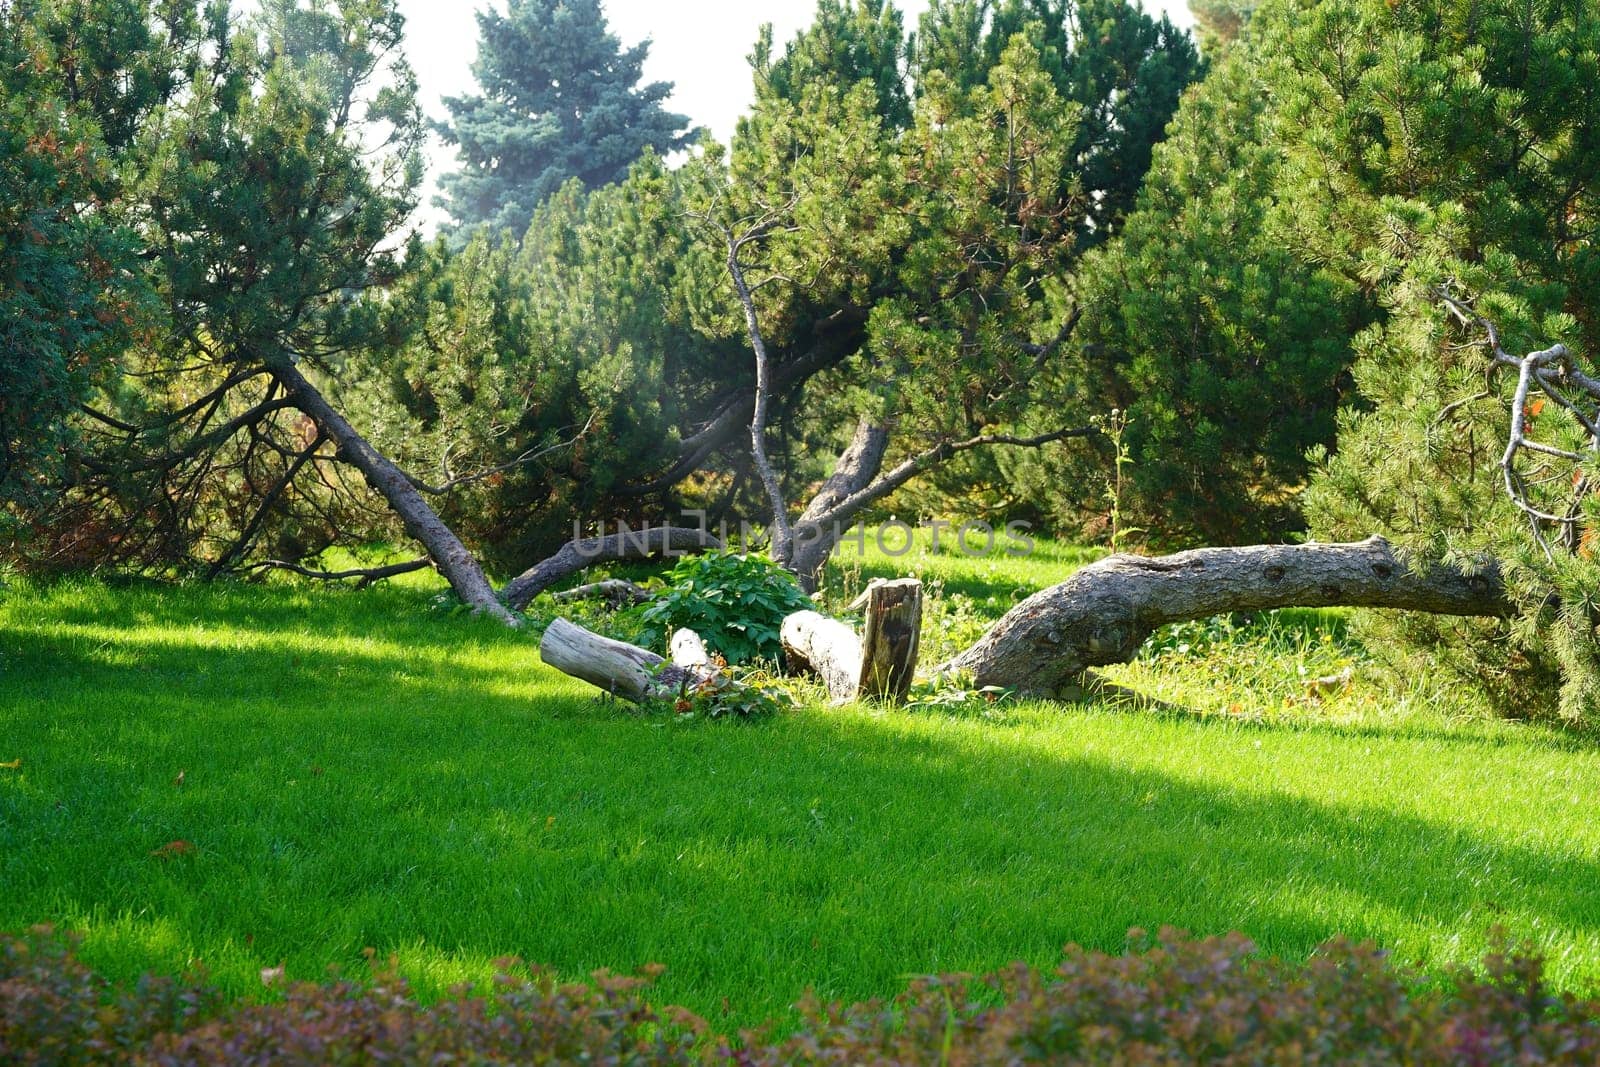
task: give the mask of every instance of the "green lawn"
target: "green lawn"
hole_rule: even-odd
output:
[[[1240,929],[1274,952],[1299,956],[1336,931],[1369,938],[1429,967],[1476,957],[1496,923],[1543,946],[1562,985],[1600,985],[1600,749],[1549,731],[1443,718],[1416,706],[1398,715],[1366,684],[1333,705],[1277,714],[1299,685],[1296,675],[1350,656],[1336,618],[1314,614],[1275,624],[1257,653],[1171,654],[1120,673],[1178,707],[1004,705],[987,713],[808,709],[758,724],[644,720],[539,665],[532,638],[431,611],[422,585],[355,591],[297,585],[119,586],[85,582],[10,589],[0,610],[0,765],[0,835],[0,929],[48,921],[86,932],[88,958],[117,977],[202,963],[239,992],[259,991],[258,969],[287,961],[291,976],[317,978],[330,963],[358,972],[364,946],[393,954],[427,990],[489,974],[493,958],[513,953],[571,974],[666,963],[660,994],[731,1028],[782,1013],[809,985],[830,998],[892,994],[910,973],[1049,961],[1067,940],[1115,950],[1130,927],[1175,924],[1204,934]],[[915,570],[944,583],[951,630],[1070,570],[1085,555],[1051,547],[1021,567],[927,557],[846,570]],[[180,839],[196,850],[164,859],[151,852]],[[1263,690],[1211,692],[1235,678]]]

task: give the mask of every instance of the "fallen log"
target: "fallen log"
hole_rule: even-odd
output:
[[[605,599],[615,607],[646,602],[652,598],[647,590],[633,582],[617,579],[609,579],[579,586],[553,594],[553,599],[558,602],[566,602],[590,599]]]
[[[779,634],[792,670],[811,670],[822,678],[834,703],[841,704],[868,697],[898,703],[904,699],[914,677],[920,645],[922,590],[920,581],[912,579],[872,584],[857,604],[866,607],[866,620],[861,638],[848,625],[811,610],[788,615]]]
[[[540,643],[540,658],[545,664],[635,704],[658,698],[673,698],[685,692],[710,687],[721,688],[734,683],[711,664],[701,641],[691,633],[692,642],[683,639],[686,630],[673,637],[674,662],[669,664],[661,657],[645,649],[599,635],[560,617],[551,622]],[[698,662],[692,651],[698,645]]]
[[[1360,543],[1201,549],[1163,557],[1113,556],[1081,569],[1064,582],[1031,596],[1002,617],[977,643],[938,669],[971,671],[977,684],[1011,687],[1026,695],[1055,698],[1079,684],[1086,669],[1129,661],[1154,630],[1166,624],[1233,612],[1295,607],[1354,607],[1385,608],[1459,616],[1504,617],[1512,612],[1496,567],[1490,564],[1475,573],[1438,565],[1421,572],[1411,570],[1384,539],[1376,537]]]
[[[683,668],[708,667],[712,665],[712,659],[703,639],[694,631],[687,629],[678,629],[669,641],[672,663]]]
[[[538,594],[561,580],[600,563],[643,559],[658,555],[679,556],[722,549],[723,545],[717,537],[697,528],[658,526],[636,530],[622,530],[613,535],[570,541],[554,554],[507,583],[501,594],[507,606],[518,611],[523,610]]]

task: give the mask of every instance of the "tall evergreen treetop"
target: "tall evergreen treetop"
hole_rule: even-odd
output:
[[[873,83],[878,113],[887,128],[899,131],[911,126],[912,116],[905,65],[908,49],[902,12],[886,0],[819,0],[813,25],[790,41],[781,57],[774,58],[772,25],[764,25],[751,62],[756,75],[758,100],[777,98],[799,105],[808,84],[831,83],[843,91],[864,80]]]
[[[493,9],[478,15],[481,47],[473,69],[484,95],[445,98],[453,119],[440,127],[447,141],[458,146],[462,169],[442,179],[444,194],[437,202],[449,211],[461,233],[483,225],[523,235],[536,207],[574,176],[591,188],[622,180],[631,164],[647,149],[667,153],[688,145],[687,117],[663,110],[662,103],[673,89],[671,83],[658,82],[640,86],[648,41],[626,50],[609,30],[599,0],[510,0],[505,14]]]

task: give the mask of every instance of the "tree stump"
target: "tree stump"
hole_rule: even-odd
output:
[[[859,688],[863,696],[899,703],[904,700],[914,679],[919,654],[923,596],[921,583],[914,578],[872,585],[867,591],[865,623],[862,644],[862,661]]]
[[[873,584],[856,604],[866,607],[864,635],[859,638],[848,625],[813,611],[798,612],[784,619],[781,638],[792,669],[813,671],[822,678],[835,705],[863,698],[902,702],[915,675],[919,651],[922,601],[921,583],[914,579]]]

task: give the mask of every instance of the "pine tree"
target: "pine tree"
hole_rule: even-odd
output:
[[[691,140],[686,117],[666,111],[661,105],[673,88],[669,82],[640,85],[649,42],[625,50],[608,28],[599,0],[511,0],[505,14],[492,10],[478,15],[481,37],[478,57],[473,69],[484,95],[445,99],[453,119],[439,128],[448,142],[458,146],[462,168],[442,180],[444,195],[436,201],[454,217],[457,240],[464,242],[468,231],[483,225],[522,237],[537,207],[572,177],[591,188],[618,182],[645,150],[663,153],[683,149]]]
[[[788,44],[781,57],[774,59],[772,25],[764,26],[751,61],[756,77],[758,100],[782,99],[799,106],[806,86],[821,83],[831,84],[843,90],[862,81],[871,82],[878,102],[876,111],[888,129],[901,130],[911,125],[912,116],[904,66],[907,48],[902,12],[884,0],[820,0],[813,25]]]
[[[1017,35],[1027,36],[1063,103],[1078,105],[1076,138],[1069,155],[1073,181],[1090,200],[1076,235],[1085,246],[1100,243],[1114,233],[1134,203],[1154,146],[1162,140],[1184,89],[1202,73],[1202,65],[1190,37],[1164,17],[1158,21],[1124,0],[935,0],[921,18],[913,49],[913,67],[920,93],[947,77],[963,90],[983,84]]]
[[[1563,407],[1581,372],[1592,376],[1600,339],[1600,16],[1591,0],[1325,0],[1315,6],[1274,0],[1257,14],[1250,31],[1273,41],[1269,75],[1281,110],[1284,152],[1281,234],[1303,254],[1368,285],[1381,298],[1382,318],[1355,339],[1354,379],[1362,402],[1341,416],[1337,450],[1308,491],[1308,516],[1319,539],[1383,534],[1421,567],[1441,561],[1472,567],[1494,559],[1518,612],[1505,622],[1454,622],[1422,616],[1367,620],[1385,653],[1452,667],[1519,717],[1559,710],[1565,719],[1600,721],[1600,566],[1593,549],[1600,508],[1591,398]],[[1519,408],[1515,400],[1522,359],[1562,344],[1573,360]],[[1480,317],[1496,326],[1503,357]]]
[[[55,35],[66,30],[65,21],[35,7],[0,7],[0,532],[9,532],[8,512],[47,499],[68,439],[69,417],[102,365],[126,338],[145,293],[137,276],[130,232],[106,217],[109,164],[103,128],[118,129],[95,122],[102,83],[96,65],[83,65],[76,107],[59,90],[52,73],[59,63]],[[110,39],[125,23],[101,6],[97,20],[75,32],[96,41]],[[120,84],[130,92],[137,80],[131,75]]]
[[[1084,392],[1130,414],[1126,440],[1134,461],[1121,505],[1162,543],[1236,544],[1283,536],[1301,526],[1296,490],[1309,476],[1308,448],[1331,443],[1351,355],[1349,340],[1374,314],[1352,281],[1297,256],[1295,247],[1273,234],[1270,222],[1281,166],[1268,93],[1260,80],[1258,58],[1241,45],[1186,97],[1119,237],[1088,259],[1073,295],[1083,309]],[[1095,482],[1056,475],[1039,488],[1059,498],[1062,487]]]

